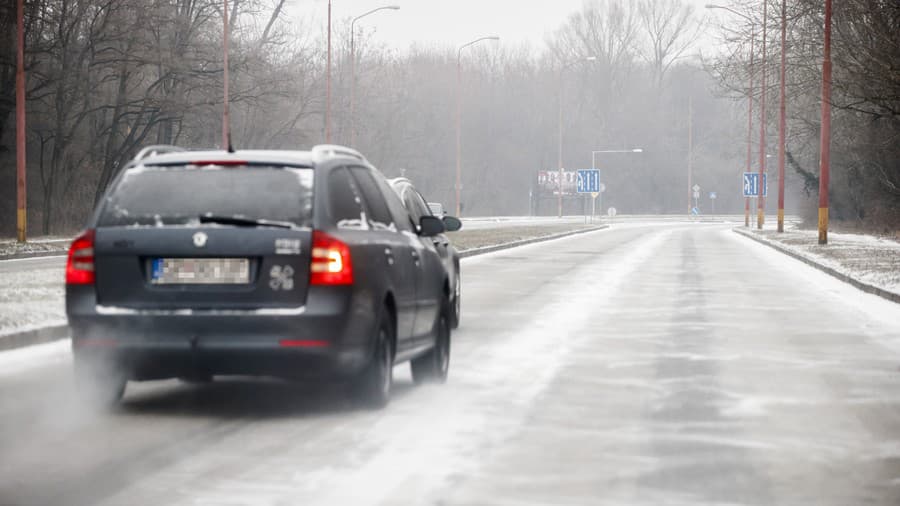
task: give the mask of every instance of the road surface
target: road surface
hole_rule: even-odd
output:
[[[450,380],[445,386],[412,387],[406,367],[397,367],[398,384],[390,406],[377,412],[355,409],[334,387],[290,385],[272,381],[231,380],[196,386],[171,381],[130,385],[121,411],[97,415],[80,407],[73,394],[66,342],[0,354],[0,504],[70,505],[249,504],[278,505],[551,505],[599,504],[900,505],[900,306],[863,293],[729,231],[730,224],[669,224],[624,226],[463,260],[463,323],[454,335]]]

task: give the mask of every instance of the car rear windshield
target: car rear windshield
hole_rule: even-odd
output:
[[[258,167],[182,167],[137,167],[128,169],[108,197],[98,221],[98,226],[152,226],[196,224],[201,215],[232,216],[253,219],[287,222],[300,226],[311,226],[312,204],[313,170],[306,168]]]

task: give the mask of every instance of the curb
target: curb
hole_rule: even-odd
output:
[[[62,339],[69,335],[69,329],[68,325],[55,325],[11,334],[0,337],[0,351],[5,351],[45,343]]]
[[[734,227],[732,231],[759,243],[770,247],[780,252],[803,262],[810,266],[815,268],[855,287],[863,291],[883,298],[896,303],[900,303],[900,294],[885,290],[881,288],[860,281],[852,277],[838,271],[830,267],[826,266],[776,243],[757,236],[751,232],[748,232]]]
[[[469,257],[517,247],[535,243],[547,241],[580,234],[592,232],[609,228],[609,225],[602,225],[593,227],[554,234],[500,244],[468,249],[459,252],[461,258]]]
[[[6,255],[0,255],[0,261],[33,258],[49,257],[58,256],[64,256],[67,254],[67,250],[60,250],[58,251],[45,251],[37,252],[17,253]]]

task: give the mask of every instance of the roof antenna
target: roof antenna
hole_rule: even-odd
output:
[[[228,9],[228,0],[223,0],[224,7],[223,14],[224,28],[223,32],[224,46],[224,92],[223,111],[222,144],[229,153],[233,153],[234,149],[231,140],[229,109],[229,32]]]

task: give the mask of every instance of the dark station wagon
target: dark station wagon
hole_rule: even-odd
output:
[[[410,360],[414,381],[445,381],[449,365],[451,312],[450,278],[430,242],[445,229],[439,217],[423,216],[416,227],[381,173],[355,151],[337,146],[318,146],[309,151],[186,151],[172,147],[147,147],[118,174],[99,203],[85,231],[71,245],[66,272],[66,310],[72,332],[76,380],[90,400],[112,405],[120,399],[128,381],[179,378],[204,381],[216,375],[254,375],[301,379],[346,379],[362,402],[379,407],[389,402],[393,364]]]

